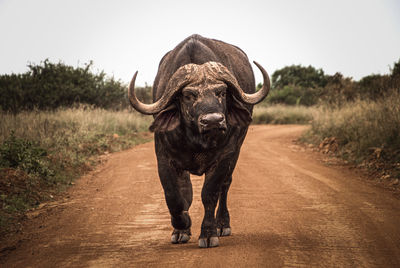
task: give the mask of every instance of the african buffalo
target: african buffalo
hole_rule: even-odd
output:
[[[231,235],[230,220],[227,204],[227,194],[232,180],[232,176],[247,129],[252,119],[252,107],[263,100],[269,92],[270,83],[268,74],[258,63],[254,62],[263,74],[264,86],[256,93],[255,79],[251,66],[245,53],[237,47],[217,40],[205,38],[198,35],[192,35],[184,40],[162,58],[153,86],[153,104],[144,104],[135,97],[134,89],[137,72],[133,76],[128,93],[131,106],[143,114],[154,115],[154,121],[150,127],[155,134],[155,148],[158,164],[158,171],[171,217],[171,222],[174,229],[171,238],[171,243],[186,243],[190,238],[191,219],[188,212],[192,202],[192,189],[190,174],[200,175],[205,174],[205,178],[201,196],[205,212],[201,227],[201,233],[199,239],[199,248],[219,246],[219,236]],[[215,210],[219,200],[219,206],[215,216]]]

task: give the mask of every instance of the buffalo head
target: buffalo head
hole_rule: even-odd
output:
[[[223,134],[230,126],[248,126],[251,121],[251,113],[246,105],[253,105],[258,103],[264,99],[268,93],[270,88],[270,82],[267,72],[258,63],[254,62],[263,74],[264,84],[262,88],[257,92],[252,94],[248,94],[243,91],[234,75],[223,65],[217,62],[207,62],[201,65],[193,64],[187,64],[181,67],[172,75],[162,96],[154,104],[144,104],[137,99],[134,92],[134,88],[137,71],[134,75],[130,84],[128,93],[130,102],[133,107],[141,113],[156,115],[153,123],[150,128],[151,131],[164,132],[173,130],[183,123],[187,127],[192,129],[200,134],[209,135],[210,133],[217,134]]]

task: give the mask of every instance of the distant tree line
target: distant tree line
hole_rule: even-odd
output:
[[[340,72],[333,75],[326,75],[322,69],[317,69],[311,66],[306,67],[299,65],[294,65],[285,67],[274,72],[271,77],[272,89],[266,101],[270,103],[282,103],[290,105],[300,105],[311,106],[322,102],[330,104],[340,105],[346,102],[361,99],[377,100],[394,91],[400,91],[400,60],[394,64],[389,75],[384,75],[374,74],[364,77],[358,81],[354,81],[350,78],[344,77]],[[257,87],[261,87],[260,83]]]
[[[82,67],[75,67],[69,66],[61,62],[57,63],[52,63],[47,59],[39,64],[29,64],[27,73],[20,74],[0,75],[0,110],[15,113],[25,110],[50,110],[62,107],[70,107],[76,104],[87,104],[108,109],[120,109],[128,107],[128,100],[126,94],[126,85],[120,81],[111,77],[107,77],[104,71],[97,73],[93,73],[91,69],[94,63],[90,62]],[[149,102],[150,88],[138,88],[138,94]]]
[[[0,75],[0,111],[15,113],[26,110],[50,110],[62,107],[70,107],[77,104],[87,104],[107,109],[123,109],[129,106],[126,91],[127,85],[118,80],[107,76],[104,72],[94,73],[90,70],[94,63],[90,62],[82,67],[72,67],[61,62],[55,63],[46,60],[38,64],[29,64],[27,73],[20,74],[8,74]],[[288,66],[274,72],[271,77],[272,89],[266,100],[267,103],[281,103],[291,105],[300,105],[311,106],[322,102],[337,105],[358,99],[367,99],[376,100],[395,90],[400,91],[400,59],[391,69],[391,73],[387,75],[374,74],[364,77],[359,81],[355,81],[338,73],[331,75],[326,75],[322,69],[317,69],[311,66],[306,67],[299,65]],[[139,99],[147,103],[152,102],[151,87],[147,86],[136,88],[136,93]]]

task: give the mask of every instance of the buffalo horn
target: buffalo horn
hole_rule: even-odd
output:
[[[150,104],[145,104],[139,101],[136,96],[134,92],[135,80],[137,75],[137,71],[134,75],[129,86],[128,93],[129,99],[132,106],[138,111],[144,114],[148,114],[149,115],[158,113],[164,109],[168,107],[168,105],[180,89],[187,85],[191,80],[190,76],[197,67],[195,64],[188,64],[181,67],[174,73],[169,81],[163,94],[161,98],[154,103]]]
[[[133,108],[140,112],[144,114],[150,115],[159,113],[162,110],[166,107],[171,97],[170,94],[166,94],[157,101],[155,103],[149,104],[142,103],[142,102],[138,100],[134,92],[135,83],[136,77],[138,72],[136,71],[130,83],[128,90],[128,94],[129,100]]]
[[[239,85],[237,88],[238,92],[238,96],[241,100],[243,103],[254,105],[260,102],[268,95],[270,88],[270,80],[268,74],[264,68],[258,63],[255,61],[253,61],[255,65],[259,68],[263,76],[263,84],[262,88],[258,91],[252,94],[245,93],[240,87]]]

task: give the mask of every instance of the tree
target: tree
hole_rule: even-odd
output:
[[[286,86],[290,85],[294,86],[298,86],[306,88],[310,88],[323,87],[326,85],[327,81],[326,77],[322,69],[316,69],[312,66],[304,67],[300,65],[291,65],[278,70],[273,73],[272,78],[272,87],[275,89],[282,89]]]
[[[127,106],[126,87],[121,81],[107,77],[103,71],[96,74],[91,73],[92,61],[82,67],[75,67],[69,66],[61,62],[57,63],[52,63],[47,59],[38,65],[32,64],[28,65],[29,71],[23,74],[0,75],[0,94],[2,97],[0,103],[0,109],[6,111],[16,113],[22,110],[28,110],[37,109],[44,110],[55,109],[59,107],[69,107],[77,103],[82,103],[110,109],[119,109]]]

